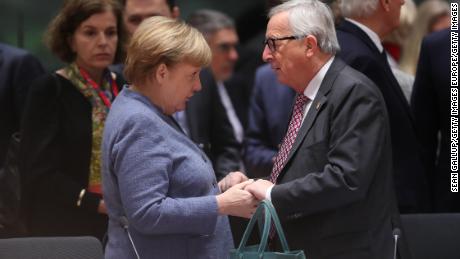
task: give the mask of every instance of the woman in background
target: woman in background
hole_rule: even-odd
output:
[[[202,67],[209,65],[211,58],[211,51],[204,38],[197,30],[184,23],[171,19],[157,16],[144,20],[133,36],[127,50],[127,57],[124,71],[128,81],[132,84],[124,88],[114,103],[106,123],[102,148],[103,156],[103,182],[104,196],[109,216],[108,241],[105,254],[106,258],[157,258],[165,259],[198,258],[228,258],[229,250],[233,245],[227,215],[239,216],[249,218],[253,213],[258,202],[251,194],[243,189],[251,180],[246,181],[235,185],[224,192],[220,194],[219,185],[224,191],[226,184],[217,184],[211,161],[205,154],[181,129],[171,115],[176,112],[185,109],[186,102],[201,88],[199,75]]]
[[[122,18],[121,9],[116,0],[67,0],[57,16],[50,24],[47,34],[47,43],[52,52],[68,65],[40,78],[33,83],[25,109],[21,132],[21,154],[23,182],[23,193],[26,221],[30,234],[36,236],[60,236],[91,235],[102,239],[107,228],[107,217],[101,190],[100,146],[105,119],[112,102],[123,83],[115,74],[109,72],[107,67],[120,56],[122,33]]]
[[[419,57],[420,50],[423,37],[433,32],[441,30],[450,27],[450,8],[448,3],[444,0],[426,0],[420,4],[417,10],[417,16],[411,31],[408,37],[409,40],[404,44],[400,63],[401,69],[405,72],[415,76],[416,69]]]

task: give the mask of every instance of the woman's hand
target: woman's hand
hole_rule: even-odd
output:
[[[252,194],[244,190],[245,187],[253,182],[253,180],[247,180],[247,181],[237,184],[230,188],[222,194],[216,196],[218,207],[219,214],[236,216],[240,217],[249,218],[253,215],[256,209],[259,202]]]
[[[248,180],[248,177],[244,174],[242,172],[236,171],[235,172],[231,172],[226,175],[221,181],[219,181],[218,185],[221,192],[225,192],[228,189],[235,185],[243,182]]]

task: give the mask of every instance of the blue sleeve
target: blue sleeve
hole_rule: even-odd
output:
[[[265,177],[269,175],[273,166],[273,158],[276,154],[278,149],[271,144],[266,114],[265,105],[263,98],[263,83],[261,79],[261,73],[257,73],[255,83],[253,94],[250,104],[248,122],[248,128],[246,134],[244,145],[244,153],[245,165],[247,169],[247,173],[250,178],[256,178]]]
[[[143,115],[139,115],[130,118],[121,133],[117,136],[111,152],[111,158],[113,169],[117,177],[121,200],[127,217],[130,223],[137,231],[147,234],[192,234],[205,235],[214,233],[218,215],[217,201],[215,195],[196,197],[172,198],[168,196],[169,190],[169,177],[173,169],[173,162],[171,150],[169,147],[168,138],[158,132],[164,131],[155,122]]]

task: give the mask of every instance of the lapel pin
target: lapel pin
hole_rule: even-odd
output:
[[[321,106],[321,102],[317,102],[316,106],[316,110],[320,110],[319,109]]]

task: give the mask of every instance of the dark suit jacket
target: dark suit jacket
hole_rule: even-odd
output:
[[[377,87],[364,75],[349,67],[337,57],[327,72],[316,97],[298,133],[285,165],[278,178],[278,184],[272,189],[271,196],[272,201],[283,222],[283,226],[291,249],[304,249],[308,258],[367,259],[391,258],[393,250],[391,217],[395,204],[392,182],[392,162],[389,123],[384,101]]]
[[[231,101],[236,114],[244,130],[246,130],[248,125],[248,113],[250,102],[252,87],[246,82],[246,78],[240,74],[235,73],[230,79],[224,82],[224,85],[226,89]]]
[[[386,104],[390,121],[391,136],[393,149],[393,161],[394,165],[393,170],[398,203],[401,213],[418,212],[422,212],[430,209],[430,203],[425,170],[422,163],[419,143],[417,138],[409,106],[396,79],[393,74],[385,56],[381,55],[376,47],[368,36],[357,26],[347,21],[343,21],[337,28],[337,34],[341,49],[340,56],[345,62],[371,79],[378,87],[381,91]]]
[[[445,30],[433,34],[425,38],[422,44],[415,82],[412,94],[411,103],[415,124],[418,130],[420,140],[423,147],[425,161],[433,193],[434,212],[460,212],[460,196],[450,191],[450,113],[450,98],[451,94],[450,79],[450,30]],[[438,142],[438,132],[441,137]],[[438,148],[440,150],[438,158],[437,153]]]
[[[44,73],[44,69],[38,60],[27,52],[23,50],[0,43],[0,129],[0,169],[2,166],[7,150],[10,138],[13,133],[19,130],[22,112],[29,87],[31,81]]]
[[[54,236],[65,235],[92,235],[102,239],[107,227],[107,217],[97,214],[97,207],[101,198],[98,194],[86,193],[80,209],[76,204],[81,189],[88,187],[88,182],[92,140],[92,111],[91,104],[71,82],[63,77],[47,74],[37,79],[32,86],[24,113],[21,131],[21,155],[23,179],[23,194],[28,226],[32,235]],[[118,87],[122,87],[124,82],[121,80],[117,80]]]
[[[228,172],[239,170],[241,162],[241,153],[240,155],[241,146],[236,139],[231,125],[229,121],[217,91],[217,87],[211,72],[204,69],[200,75],[202,85],[202,89],[191,98],[187,104],[185,111],[190,133],[190,138],[201,147],[213,162],[214,169],[218,180],[222,179]]]
[[[288,87],[280,84],[275,74],[268,64],[257,69],[254,88],[250,106],[248,127],[245,138],[244,149],[244,156],[247,173],[251,178],[259,178],[268,176],[272,170],[273,164],[273,158],[278,151],[278,147],[282,140],[286,132],[295,95],[295,91]]]

